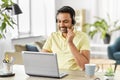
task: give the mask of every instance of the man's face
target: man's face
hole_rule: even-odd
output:
[[[59,30],[63,33],[67,33],[67,29],[71,29],[72,27],[72,21],[71,17],[69,13],[59,13],[57,16],[57,24],[59,28]]]

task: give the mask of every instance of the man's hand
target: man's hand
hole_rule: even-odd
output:
[[[67,32],[68,30],[67,37],[68,43],[71,42],[73,42],[73,37],[74,39],[75,33],[74,34],[73,29],[68,29]]]

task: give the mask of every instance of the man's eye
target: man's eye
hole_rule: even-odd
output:
[[[58,21],[58,23],[61,23],[61,21]]]
[[[64,21],[64,23],[68,23],[68,21]]]
[[[63,23],[61,22],[65,23],[68,23],[68,21],[58,21],[58,23]]]

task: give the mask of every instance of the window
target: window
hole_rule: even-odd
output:
[[[31,11],[30,13],[31,7],[29,6],[31,6],[30,2],[31,4],[31,0],[19,0],[19,2],[20,8],[21,8],[23,13],[19,15],[18,20],[19,24],[18,22],[18,33],[19,35],[26,34],[30,34],[31,32],[31,23],[30,25],[31,19],[30,20],[31,16]]]
[[[51,0],[48,4],[47,0],[36,0],[38,1],[32,0],[18,0],[18,3],[23,13],[18,16],[17,17],[17,21],[18,19],[17,23],[18,27],[17,26],[18,30],[18,35],[16,36],[22,36],[20,35],[24,36],[29,35],[35,36],[44,35],[48,36],[51,32],[56,31],[55,18],[55,0]],[[50,29],[51,28],[53,29]]]

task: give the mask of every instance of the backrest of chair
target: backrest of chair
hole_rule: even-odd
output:
[[[119,37],[115,40],[114,45],[117,51],[120,51],[120,37]]]

